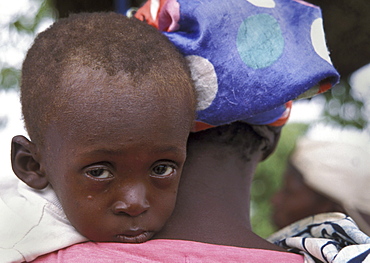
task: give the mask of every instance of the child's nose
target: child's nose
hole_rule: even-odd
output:
[[[113,213],[118,215],[125,214],[134,217],[138,216],[148,210],[150,206],[148,201],[146,197],[146,190],[144,185],[136,185],[131,187],[123,193],[119,199],[113,204],[112,209]]]

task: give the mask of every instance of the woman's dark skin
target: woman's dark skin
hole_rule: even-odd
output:
[[[160,239],[175,239],[188,240],[221,245],[284,251],[283,249],[272,244],[253,233],[250,222],[250,193],[251,183],[257,164],[268,156],[276,145],[279,135],[270,133],[269,138],[271,145],[267,151],[264,142],[257,150],[250,153],[247,159],[241,157],[240,153],[235,150],[233,146],[227,144],[204,140],[194,140],[192,134],[188,140],[187,158],[184,168],[175,209],[172,215],[162,231],[153,238]]]

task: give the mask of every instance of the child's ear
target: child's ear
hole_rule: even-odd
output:
[[[11,156],[12,168],[17,177],[25,183],[32,188],[39,189],[43,189],[48,185],[48,181],[44,174],[40,170],[40,164],[37,157],[37,151],[36,147],[33,143],[23,136],[16,136],[12,138],[11,152]]]

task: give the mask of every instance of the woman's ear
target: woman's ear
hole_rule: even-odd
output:
[[[39,189],[43,189],[48,185],[48,181],[44,174],[40,171],[40,164],[37,157],[37,151],[36,147],[33,143],[23,136],[16,136],[12,138],[11,152],[11,156],[12,168],[17,177],[25,183],[32,188]]]

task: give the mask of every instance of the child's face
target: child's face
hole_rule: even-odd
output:
[[[161,229],[171,214],[175,204],[180,176],[186,156],[186,143],[189,132],[192,115],[186,101],[180,101],[145,93],[133,95],[104,91],[110,89],[108,84],[102,83],[98,85],[92,81],[88,85],[95,85],[99,87],[69,98],[69,105],[60,116],[55,125],[51,125],[46,134],[42,157],[41,168],[55,191],[70,222],[81,234],[94,241],[127,242],[145,242]]]

